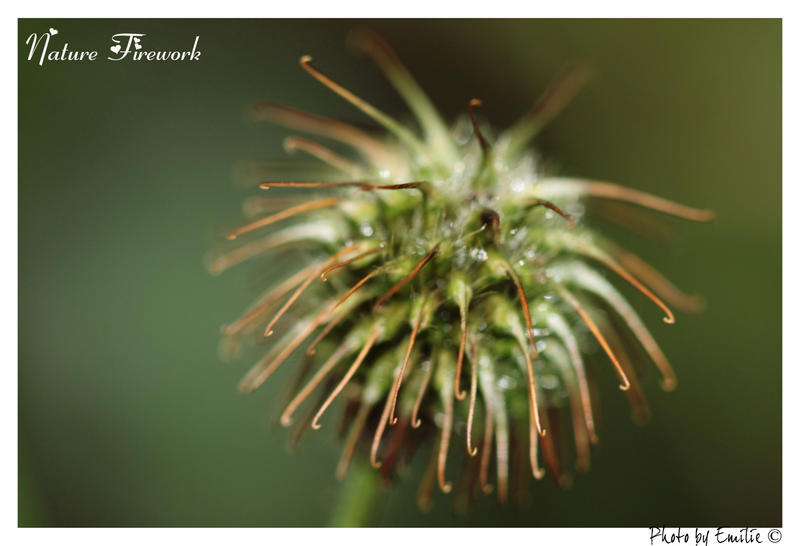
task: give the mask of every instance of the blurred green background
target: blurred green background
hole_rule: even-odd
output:
[[[454,516],[449,498],[437,493],[432,513],[419,513],[413,500],[421,469],[384,495],[373,521],[375,525],[660,526],[781,526],[781,21],[577,20],[399,21],[187,21],[21,20],[19,28],[19,525],[124,526],[325,525],[338,496],[333,472],[341,445],[330,428],[307,434],[297,455],[286,453],[286,431],[269,429],[266,421],[286,372],[251,396],[238,395],[235,385],[250,363],[224,365],[217,356],[218,328],[245,307],[253,296],[252,275],[238,271],[214,279],[202,263],[220,227],[238,222],[242,199],[258,191],[234,184],[233,165],[244,158],[282,158],[283,128],[245,121],[245,107],[262,98],[367,125],[367,119],[298,69],[297,59],[308,52],[330,74],[386,111],[405,116],[402,103],[369,60],[352,54],[345,46],[348,30],[365,23],[389,39],[449,120],[462,113],[472,96],[484,100],[483,113],[500,128],[525,111],[557,70],[569,60],[588,59],[598,77],[536,141],[565,174],[611,180],[718,212],[716,223],[698,226],[675,220],[673,244],[661,245],[631,235],[621,239],[688,291],[704,292],[710,304],[705,314],[678,317],[674,327],[661,324],[658,311],[639,298],[635,300],[678,372],[680,387],[673,393],[660,392],[654,372],[645,379],[654,417],[645,428],[633,425],[626,401],[613,381],[601,386],[601,442],[594,453],[592,470],[561,493],[548,480],[533,484],[531,505],[498,508],[493,497],[478,499],[469,518]],[[115,32],[146,32],[149,48],[186,49],[199,34],[202,59],[193,63],[110,62],[103,58]],[[24,39],[49,27],[60,30],[53,44],[100,51],[101,61],[28,63]]]

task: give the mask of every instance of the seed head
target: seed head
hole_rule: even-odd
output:
[[[374,59],[408,105],[421,131],[405,126],[331,79],[305,55],[299,64],[311,76],[367,115],[385,130],[379,137],[346,124],[269,102],[254,107],[255,116],[350,147],[354,156],[348,158],[306,137],[290,136],[284,148],[313,156],[330,170],[322,181],[263,181],[261,189],[288,188],[291,196],[250,198],[245,209],[258,218],[229,233],[230,246],[213,255],[209,266],[215,274],[249,259],[268,258],[282,277],[239,318],[223,328],[225,345],[236,348],[248,336],[267,337],[268,350],[240,382],[242,392],[254,391],[303,346],[306,356],[279,418],[284,426],[295,426],[294,442],[306,428],[320,429],[337,403],[344,401],[345,446],[336,474],[344,477],[351,458],[360,450],[387,480],[429,439],[433,445],[429,468],[420,487],[420,504],[428,505],[435,481],[444,493],[452,489],[447,463],[456,449],[464,454],[459,490],[467,498],[476,484],[485,493],[492,491],[490,468],[495,465],[497,498],[507,499],[512,464],[521,483],[527,465],[537,480],[547,471],[560,486],[568,482],[567,466],[588,470],[591,444],[598,442],[586,357],[599,346],[633,405],[634,415],[641,420],[649,413],[629,349],[637,342],[659,370],[665,391],[676,387],[675,373],[651,334],[628,301],[605,276],[614,274],[662,310],[664,323],[674,323],[672,308],[696,312],[703,302],[680,291],[645,262],[584,225],[585,206],[589,201],[622,202],[694,221],[711,221],[713,214],[608,182],[550,176],[529,143],[587,82],[587,67],[578,64],[567,67],[520,120],[495,138],[474,113],[483,103],[475,98],[466,105],[467,116],[450,129],[388,45],[373,34],[361,32],[355,42]],[[276,255],[301,249],[311,262],[274,261]],[[598,356],[592,368],[607,367]]]

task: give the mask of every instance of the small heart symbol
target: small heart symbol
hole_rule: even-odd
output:
[[[140,44],[136,43],[134,45],[136,50],[138,50],[142,48],[142,46]]]
[[[110,49],[113,53],[118,54],[121,48],[121,47],[118,43],[117,45],[111,46]]]
[[[49,28],[49,31],[52,36],[53,34],[53,36],[58,34],[58,30],[53,28]]]
[[[136,37],[134,37],[134,41],[136,44],[140,43],[140,38]]]

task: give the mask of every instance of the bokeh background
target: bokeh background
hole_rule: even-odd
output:
[[[269,429],[267,420],[285,373],[249,397],[238,394],[235,385],[250,363],[223,364],[217,356],[218,328],[246,306],[253,294],[252,275],[238,271],[214,279],[202,263],[220,227],[238,222],[242,199],[259,191],[236,182],[232,167],[242,159],[281,158],[284,129],[245,120],[246,106],[267,98],[368,126],[370,121],[298,69],[297,59],[308,52],[330,74],[385,110],[405,117],[403,105],[371,62],[346,50],[347,31],[364,23],[385,35],[449,119],[462,113],[470,97],[481,97],[489,120],[502,127],[528,108],[553,74],[569,60],[587,59],[597,78],[536,141],[563,173],[615,181],[718,212],[718,221],[707,226],[669,220],[675,230],[654,242],[609,229],[688,291],[702,291],[710,302],[705,314],[678,317],[675,326],[663,326],[654,307],[636,300],[680,376],[677,392],[661,393],[654,372],[645,379],[654,417],[645,428],[632,423],[626,401],[612,381],[601,387],[601,443],[594,452],[592,471],[561,493],[547,480],[533,485],[528,506],[498,508],[493,497],[478,499],[469,518],[453,515],[450,499],[438,493],[431,513],[418,512],[414,500],[420,469],[380,498],[372,524],[399,526],[459,525],[576,526],[781,526],[781,21],[615,20],[182,21],[20,20],[19,29],[19,524],[25,526],[127,526],[326,525],[340,490],[333,474],[341,445],[330,428],[307,434],[297,455],[286,453],[286,431]],[[195,63],[71,62],[36,64],[26,61],[25,37],[53,26],[73,50],[98,49],[102,58],[114,32],[143,32],[151,48],[185,49],[199,35],[202,58]]]

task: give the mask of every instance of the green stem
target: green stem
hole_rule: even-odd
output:
[[[342,487],[338,503],[335,507],[329,525],[333,527],[368,527],[372,516],[375,511],[378,500],[378,494],[380,489],[379,472],[368,464],[353,464],[348,477]]]

